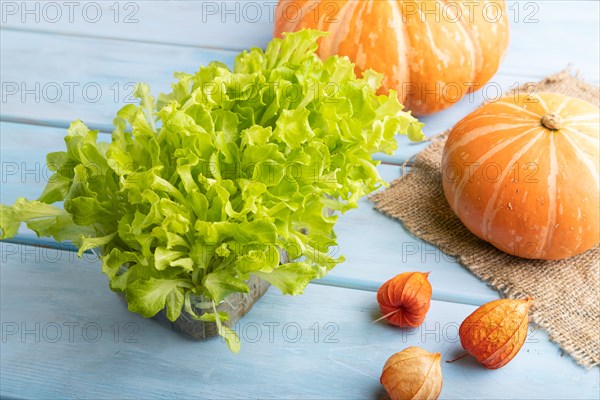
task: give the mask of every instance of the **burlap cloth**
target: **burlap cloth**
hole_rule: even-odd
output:
[[[532,321],[547,331],[551,340],[555,342],[578,363],[587,367],[598,366],[600,361],[600,246],[578,256],[566,260],[554,261],[526,260],[505,254],[470,233],[455,215],[448,204],[443,192],[440,165],[448,131],[432,139],[431,145],[417,155],[409,171],[393,182],[387,190],[377,193],[371,197],[376,209],[401,221],[411,234],[436,246],[444,252],[454,257],[463,265],[490,286],[509,298],[524,298],[529,296],[534,299],[531,315]],[[581,98],[598,105],[600,96],[600,88],[585,83],[573,76],[566,70],[535,84],[540,91],[555,92]]]

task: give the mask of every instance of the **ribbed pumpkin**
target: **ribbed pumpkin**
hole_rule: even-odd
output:
[[[451,207],[468,229],[480,238],[487,241],[504,252],[521,257],[535,259],[561,259],[580,254],[599,243],[600,214],[599,164],[600,118],[598,107],[582,100],[551,93],[541,93],[531,96],[524,94],[504,97],[498,101],[484,105],[460,121],[450,132],[444,151],[442,163],[444,193]]]
[[[509,25],[504,0],[472,1],[457,1],[449,2],[438,0],[417,1],[399,0],[279,0],[275,16],[275,36],[281,37],[284,32],[291,32],[306,28],[329,31],[330,35],[321,40],[319,51],[321,58],[336,54],[349,57],[355,64],[357,74],[369,68],[384,74],[383,88],[396,90],[402,103],[416,115],[430,114],[451,106],[470,91],[480,89],[496,72],[507,47],[509,38]]]

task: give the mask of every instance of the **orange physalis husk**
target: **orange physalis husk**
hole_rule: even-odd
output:
[[[440,353],[430,353],[418,347],[410,347],[393,355],[389,358],[384,366],[380,380],[392,400],[418,400],[422,399],[433,400],[437,399],[441,391],[442,385],[441,357]]]
[[[527,337],[531,299],[522,300],[501,299],[490,302],[481,306],[465,319],[461,325],[459,331],[460,340],[464,349],[478,360],[485,368],[496,369],[506,365],[519,352]]]
[[[429,309],[432,292],[432,289],[427,277],[429,273],[413,272],[407,272],[396,276],[383,284],[379,289],[377,293],[377,298],[383,318],[387,319],[388,323],[402,327],[417,327],[424,321],[426,314]]]

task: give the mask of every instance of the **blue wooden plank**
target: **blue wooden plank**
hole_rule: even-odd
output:
[[[14,238],[4,239],[1,242],[19,245],[25,245],[63,251],[77,252],[78,248],[69,241],[61,242],[57,242],[53,239],[44,237],[40,238],[32,231],[24,229],[18,233],[20,234]],[[91,251],[89,251],[90,255]]]
[[[81,119],[93,128],[111,132],[111,124],[117,110],[124,105],[136,101],[131,97],[135,82],[147,82],[152,86],[153,94],[168,91],[175,71],[196,72],[199,66],[217,60],[231,65],[235,52],[137,43],[133,42],[91,39],[7,30],[3,30],[0,40],[2,47],[2,56],[0,61],[3,92],[1,116],[4,121],[46,124],[52,126],[67,127],[72,120]]]
[[[96,260],[71,258],[73,253],[44,253],[36,248],[1,244],[0,304],[2,333],[0,367],[2,378],[0,396],[20,398],[291,398],[315,399],[381,398],[382,392],[379,381],[382,366],[390,355],[409,346],[418,345],[430,351],[441,352],[443,359],[451,359],[461,352],[456,333],[461,321],[474,310],[474,306],[433,301],[423,327],[413,330],[400,330],[382,323],[372,324],[379,312],[374,293],[357,290],[310,285],[301,297],[285,297],[272,288],[240,322],[237,328],[243,338],[241,354],[232,355],[218,338],[204,342],[191,341],[151,320],[147,320],[128,312],[120,299],[108,289],[106,281]],[[497,371],[485,370],[470,359],[442,365],[444,380],[441,399],[487,398],[519,399],[560,398],[579,399],[596,398],[599,388],[598,370],[584,371],[549,342],[545,334],[532,328],[523,349],[511,363]]]
[[[570,64],[580,71],[587,80],[598,85],[600,78],[600,47],[597,39],[600,35],[600,26],[597,19],[600,14],[600,2],[584,0],[576,1],[567,0],[526,2],[518,0],[507,1],[508,14],[511,21],[511,44],[506,58],[500,71],[518,75],[527,72],[541,77],[554,73]]]
[[[497,293],[478,280],[451,258],[444,255],[432,246],[410,236],[399,223],[375,211],[367,198],[363,198],[358,209],[350,211],[340,218],[336,228],[339,244],[337,251],[346,257],[346,262],[335,268],[323,283],[366,290],[376,290],[386,280],[401,272],[417,270],[431,272],[430,278],[435,288],[433,298],[470,304],[480,304],[498,297]],[[2,133],[0,155],[2,159],[2,188],[0,200],[3,204],[11,204],[19,197],[36,198],[42,191],[50,174],[45,167],[45,154],[50,151],[57,151],[64,148],[63,140],[64,130],[18,124],[0,123]],[[35,244],[52,247],[59,246],[48,239],[39,239],[23,225],[18,236],[13,240],[18,243]],[[400,175],[400,166],[381,165],[377,168],[385,181],[391,181]]]
[[[144,43],[240,50],[256,47],[261,47],[271,39],[275,2],[224,1],[220,2],[204,0],[171,0],[167,1],[117,1],[109,2],[79,1],[74,7],[58,2],[50,8],[41,2],[37,6],[37,12],[35,4],[25,5],[19,2],[5,6],[4,15],[0,25],[5,28],[80,36],[87,36],[120,40],[125,39]],[[157,29],[157,26],[168,26],[170,29]],[[61,12],[59,18],[55,11]],[[74,10],[69,16],[70,9]]]
[[[30,13],[26,14],[24,2],[8,2],[1,25],[5,28],[113,39],[135,41],[145,43],[241,50],[253,47],[264,47],[271,37],[273,30],[273,8],[276,2],[230,1],[219,2],[207,0],[177,1],[134,1],[123,0],[118,2],[100,2],[88,1],[78,2],[73,14],[69,19],[69,6],[60,2],[44,11],[44,4],[39,1],[37,13],[34,5],[29,5]],[[599,72],[597,61],[600,57],[596,39],[600,34],[598,26],[599,5],[598,1],[576,0],[563,0],[528,2],[516,0],[509,0],[506,11],[511,22],[512,41],[510,50],[501,71],[508,74],[525,75],[529,73],[540,77],[564,68],[568,63],[574,63],[589,79],[598,80]],[[55,18],[54,7],[62,13],[60,18]],[[95,14],[97,6],[101,9],[99,17]],[[168,29],[157,29],[158,26],[168,26]]]
[[[2,185],[0,192],[0,202],[4,204],[13,203],[18,197],[37,198],[45,186],[52,173],[48,168],[46,162],[46,153],[65,150],[64,136],[67,130],[46,127],[0,122],[0,181]]]

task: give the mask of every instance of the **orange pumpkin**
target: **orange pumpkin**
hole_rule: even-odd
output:
[[[275,16],[275,37],[281,37],[283,33],[311,28],[330,32],[329,36],[321,40],[319,50],[320,57],[326,57],[336,54],[347,56],[355,63],[357,75],[369,68],[384,74],[383,91],[393,89],[397,91],[401,102],[416,115],[430,114],[449,107],[469,92],[481,88],[496,72],[507,47],[509,38],[509,25],[504,0],[470,1],[458,1],[448,2],[440,0],[415,1],[401,0],[279,0]]]
[[[543,93],[530,96],[525,94],[504,97],[496,102],[484,105],[459,122],[450,132],[444,151],[442,163],[444,193],[451,207],[468,229],[480,238],[489,242],[502,251],[521,257],[535,259],[562,259],[582,253],[598,244],[600,223],[599,167],[600,117],[598,107],[582,100],[551,93]]]

